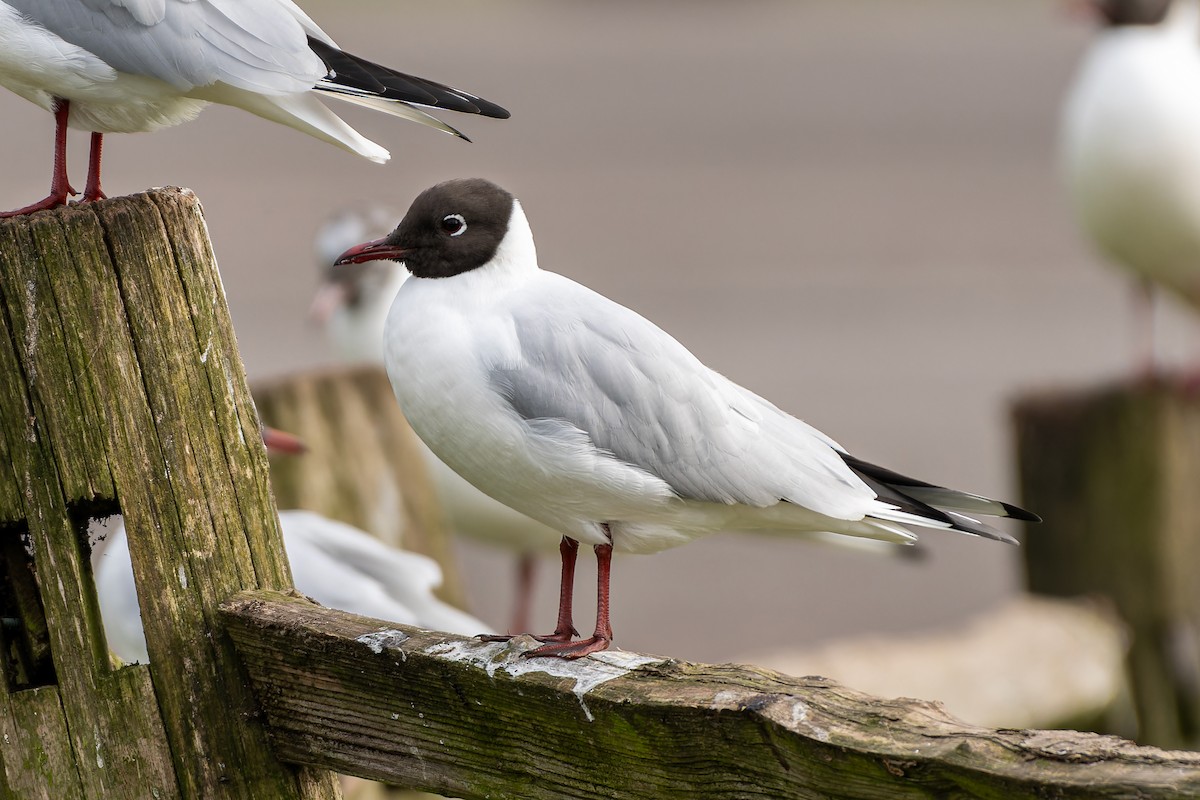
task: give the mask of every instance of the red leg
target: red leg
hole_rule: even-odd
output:
[[[1158,376],[1159,370],[1157,360],[1155,326],[1155,290],[1153,284],[1147,279],[1138,279],[1135,285],[1133,307],[1134,324],[1137,340],[1137,352],[1134,369],[1135,381],[1149,384],[1154,382]]]
[[[548,644],[526,652],[522,655],[529,657],[547,656],[574,659],[607,649],[610,645],[613,637],[609,615],[610,580],[612,544],[595,545],[597,561],[597,610],[595,631],[591,637],[577,642],[565,641]]]
[[[103,133],[93,132],[91,136],[91,141],[88,176],[81,202],[92,202],[107,198],[102,190],[100,180],[101,162],[103,143]]]
[[[77,194],[69,184],[66,167],[66,142],[69,111],[69,100],[57,99],[55,107],[56,130],[52,181],[49,195],[41,201],[10,212],[0,212],[0,217],[13,217],[66,205],[68,196]]]
[[[544,642],[569,642],[573,636],[577,636],[578,632],[573,628],[572,615],[574,575],[579,543],[565,535],[560,544],[560,552],[562,563],[558,620],[554,634],[533,637]],[[478,637],[484,641],[508,641],[513,635],[485,635]]]
[[[534,585],[537,567],[538,557],[531,553],[523,553],[518,560],[517,594],[512,625],[509,631],[516,632],[522,632],[530,629],[529,623]]]

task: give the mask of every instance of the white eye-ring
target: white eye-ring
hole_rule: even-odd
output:
[[[467,229],[467,224],[463,216],[459,214],[452,214],[444,217],[441,221],[441,226],[443,231],[453,237],[462,235]]]

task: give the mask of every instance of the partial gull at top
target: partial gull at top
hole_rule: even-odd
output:
[[[233,106],[296,129],[379,163],[388,160],[388,152],[350,127],[318,100],[318,95],[336,98],[417,122],[460,136],[459,132],[421,109],[434,108],[501,118],[510,116],[505,109],[464,91],[387,68],[343,51],[291,0],[0,0],[0,84],[56,115],[57,129],[54,171],[50,197],[8,215],[61,205],[74,191],[68,182],[65,164],[65,131],[68,126],[94,133],[85,201],[101,199],[100,170],[102,134],[150,131],[192,120],[209,102]]]
[[[718,530],[818,531],[904,543],[916,539],[913,529],[936,528],[1006,541],[1012,538],[977,518],[988,516],[1033,520],[1037,517],[1012,505],[910,478],[851,456],[833,440],[707,367],[672,337],[638,314],[562,276],[539,268],[531,231],[519,201],[487,180],[447,181],[421,193],[392,235],[349,249],[338,263],[388,259],[404,261],[412,277],[400,287],[387,321],[385,357],[395,393],[411,426],[437,456],[485,493],[563,533],[563,587],[558,626],[532,654],[577,657],[606,648],[613,638],[608,618],[608,580],[612,550],[654,552]],[[599,603],[594,635],[572,643],[570,589],[578,541],[594,545],[598,559]]]

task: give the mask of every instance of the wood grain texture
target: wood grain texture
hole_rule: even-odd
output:
[[[930,702],[873,698],[821,678],[794,678],[748,666],[695,664],[614,651],[574,662],[520,657],[534,642],[526,636],[507,644],[482,642],[385,623],[322,608],[304,600],[269,592],[248,592],[223,605],[223,614],[262,704],[280,758],[466,798],[868,798],[1080,798],[1193,798],[1200,795],[1200,754],[1141,747],[1120,739],[1076,732],[993,730],[964,725]]]
[[[1028,536],[1022,548],[1030,591],[1057,596],[1097,595],[1110,601],[1130,635],[1128,662],[1141,742],[1170,747],[1200,746],[1200,584],[1195,575],[1200,559],[1200,393],[1165,383],[1042,393],[1023,398],[1015,408],[1022,502],[1038,511],[1046,521]]]
[[[12,679],[0,688],[0,723],[5,730],[46,732],[5,743],[2,755],[9,792],[19,798],[41,796],[24,769],[40,763],[43,776],[71,787],[68,760],[84,798],[332,798],[338,794],[331,773],[301,771],[278,762],[268,748],[249,687],[216,617],[218,602],[239,590],[253,587],[290,588],[263,448],[199,202],[186,190],[165,190],[0,221],[0,373],[9,378],[0,387],[0,536],[29,535],[44,622],[29,602],[17,606],[28,633],[46,627],[55,685],[17,691]],[[124,514],[152,667],[112,667],[96,602],[85,532],[89,517],[119,510]],[[11,546],[0,549],[1,573],[17,570]],[[29,691],[57,697],[58,719],[49,700],[31,704]]]

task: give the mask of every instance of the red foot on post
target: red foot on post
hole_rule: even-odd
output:
[[[568,631],[555,631],[554,633],[545,635],[527,634],[516,634],[494,635],[482,634],[474,638],[487,642],[506,642],[520,635],[528,635],[537,640],[543,642],[553,642],[557,643],[566,642],[570,642],[572,638],[579,635],[577,631],[573,627]]]
[[[15,210],[6,212],[0,212],[0,218],[8,218],[27,215],[39,211],[53,209],[67,204],[68,196],[76,193],[68,187],[68,192],[56,193],[50,195],[38,202]]]
[[[594,635],[588,639],[575,642],[566,642],[549,644],[528,651],[522,654],[525,658],[540,657],[555,657],[567,659],[577,659],[593,653],[607,650],[611,643],[611,637]]]

